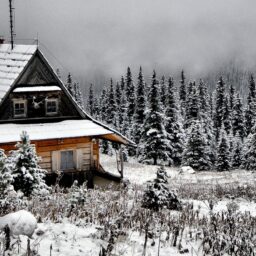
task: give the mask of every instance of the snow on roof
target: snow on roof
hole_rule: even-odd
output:
[[[68,120],[64,121],[51,123],[27,124],[12,124],[14,123],[6,124],[0,124],[0,143],[6,143],[20,141],[20,136],[23,130],[27,132],[31,140],[40,140],[62,138],[70,138],[86,136],[96,136],[101,135],[112,134],[114,133],[106,129],[90,120]]]
[[[19,76],[24,69],[27,64],[36,51],[37,49],[37,45],[15,45],[13,50],[11,49],[11,45],[9,44],[0,44],[0,102],[14,82]]]
[[[12,92],[37,92],[48,91],[46,92],[51,91],[59,91],[61,90],[60,87],[56,86],[34,86],[32,87],[19,87],[13,90],[15,91]]]

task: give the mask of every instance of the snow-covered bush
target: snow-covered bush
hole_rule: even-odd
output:
[[[70,189],[70,197],[69,201],[71,205],[84,204],[86,199],[87,187],[86,183],[84,183],[80,186],[79,187],[78,182],[79,181],[75,180],[71,188]]]
[[[6,197],[7,192],[8,188],[11,184],[13,182],[13,178],[11,173],[9,169],[6,165],[6,160],[7,158],[3,150],[1,148],[0,150],[0,199],[2,199]]]
[[[36,153],[35,146],[30,143],[29,137],[26,132],[22,132],[21,137],[21,142],[18,142],[16,145],[17,150],[10,151],[10,155],[5,161],[5,167],[7,171],[8,169],[8,174],[11,173],[13,179],[12,183],[16,191],[21,190],[24,194],[26,196],[34,195],[38,195],[43,196],[49,193],[49,188],[46,184],[44,180],[45,175],[46,171],[39,166],[40,159]]]
[[[147,208],[158,211],[160,209],[164,207],[168,209],[174,210],[178,210],[182,207],[175,193],[169,190],[170,189],[166,186],[168,185],[167,174],[164,168],[160,167],[157,171],[157,177],[154,181],[149,183],[145,192],[143,196],[142,207]]]

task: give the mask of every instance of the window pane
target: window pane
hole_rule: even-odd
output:
[[[46,109],[47,113],[57,113],[57,101],[53,100],[55,101],[47,101],[47,102],[46,105],[47,103]]]
[[[61,151],[61,167],[60,165],[61,170],[67,170],[74,169],[74,168],[73,151]]]
[[[23,103],[15,103],[14,106],[14,111],[15,115],[23,115],[25,112],[25,104]]]

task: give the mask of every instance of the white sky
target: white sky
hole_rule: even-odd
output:
[[[35,38],[38,32],[40,41],[57,57],[66,68],[79,77],[84,76],[87,82],[94,82],[96,74],[117,79],[120,75],[124,74],[127,66],[131,66],[136,77],[140,64],[146,72],[151,72],[154,68],[160,73],[171,74],[183,68],[195,76],[200,75],[233,59],[237,60],[247,67],[254,67],[256,59],[256,0],[250,0],[53,0],[15,0],[16,32],[18,38]],[[0,35],[9,36],[8,0],[0,0]]]

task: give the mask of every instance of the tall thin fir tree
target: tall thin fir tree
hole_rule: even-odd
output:
[[[229,102],[228,97],[228,95],[226,95],[224,101],[224,107],[223,118],[223,122],[224,128],[228,136],[231,134],[232,124],[231,111]]]
[[[162,76],[162,77],[160,81],[160,97],[163,108],[165,109],[166,105],[167,93],[167,89],[165,76]]]
[[[146,103],[145,88],[145,83],[143,74],[142,69],[142,67],[140,67],[136,89],[136,101],[134,117],[133,122],[133,134],[132,138],[136,144],[138,144],[141,138],[142,128],[145,118]]]
[[[181,164],[182,158],[182,154],[184,149],[185,137],[184,131],[182,127],[181,118],[178,106],[176,99],[176,96],[174,86],[173,78],[170,77],[168,81],[167,93],[166,100],[166,108],[165,115],[166,117],[165,126],[167,134],[167,139],[169,143],[168,152],[168,161],[170,166],[172,165],[177,166]]]
[[[220,141],[218,145],[217,152],[216,169],[220,172],[225,171],[229,171],[231,166],[230,161],[231,160],[230,156],[229,145],[226,132],[224,128],[222,127],[220,131]]]
[[[101,121],[106,122],[107,118],[106,115],[107,117],[107,91],[105,87],[104,86],[101,92],[100,99],[100,117]]]
[[[146,112],[146,116],[145,121],[143,127],[142,136],[139,145],[139,161],[145,163],[157,165],[157,164],[166,162],[168,159],[168,150],[169,144],[167,140],[167,135],[164,124],[165,117],[164,119],[163,111],[161,107],[159,95],[159,83],[156,76],[156,72],[154,70],[153,74],[148,99],[148,109]]]
[[[229,105],[231,113],[232,113],[232,112],[234,105],[235,94],[235,90],[232,84],[231,84],[229,88]]]
[[[132,121],[135,109],[135,87],[133,82],[132,75],[130,67],[128,67],[127,70],[126,78],[125,82],[126,90],[126,95],[127,111],[128,121],[131,126],[132,122]]]
[[[190,128],[188,133],[188,137],[183,156],[182,164],[185,165],[190,166],[196,170],[200,171],[209,170],[210,170],[211,166],[210,152],[208,152],[208,148],[205,136],[202,129],[200,122],[198,120],[194,120]]]
[[[94,95],[93,85],[91,84],[90,83],[89,92],[87,104],[87,110],[91,116],[94,116],[95,112],[94,107],[95,102]]]
[[[67,77],[66,86],[66,87],[71,95],[74,97],[74,94],[73,81],[71,73],[69,73]]]
[[[232,159],[231,164],[232,162],[232,169],[238,169],[242,166],[243,160],[243,149],[242,142],[240,137],[234,137],[233,141],[232,145],[233,143]]]
[[[245,128],[245,135],[248,136],[251,132],[253,126],[254,126],[256,118],[256,99],[255,84],[253,75],[251,75],[249,81],[249,91],[247,99],[247,106],[245,110],[244,122]]]
[[[244,157],[243,161],[244,161],[243,165],[247,170],[251,170],[255,171],[256,169],[256,125],[254,125],[251,132],[248,137],[244,147]]]
[[[185,110],[186,108],[185,117],[184,128],[186,129],[190,128],[191,124],[196,120],[199,120],[199,95],[197,87],[195,81],[194,83],[190,83],[188,88],[186,102]]]
[[[187,91],[186,87],[185,78],[184,70],[182,70],[181,73],[181,78],[180,83],[179,94],[180,104],[181,114],[184,119],[185,115],[186,110],[185,112],[186,101]]]
[[[84,108],[83,99],[83,98],[81,90],[80,85],[78,82],[74,82],[73,86],[74,90],[74,97],[77,103],[82,109]]]
[[[211,101],[212,97],[209,96],[208,89],[206,83],[201,79],[200,79],[198,87],[198,91],[199,97],[198,96],[199,104],[199,118],[202,128],[204,134],[205,134],[206,141],[208,148],[207,152],[208,150],[210,153],[211,165],[214,165],[216,157],[216,148],[214,135],[212,117],[212,105],[211,107],[212,102]]]
[[[113,81],[111,78],[109,87],[108,91],[108,93],[107,98],[108,96],[107,104],[106,121],[109,125],[114,126],[115,115],[116,113],[116,105],[114,92]]]
[[[216,87],[216,92],[214,116],[214,126],[216,141],[218,141],[220,136],[220,131],[223,124],[224,116],[224,111],[225,93],[225,84],[221,76]]]
[[[244,118],[243,109],[242,100],[239,95],[238,93],[235,98],[233,110],[233,118],[232,122],[233,136],[239,136],[241,139],[243,141],[245,133],[244,130]]]
[[[115,91],[114,95],[116,107],[115,116],[115,121],[114,119],[115,127],[118,131],[120,127],[120,115],[124,113],[121,113],[121,104],[122,94],[119,82],[117,82],[115,87]]]

